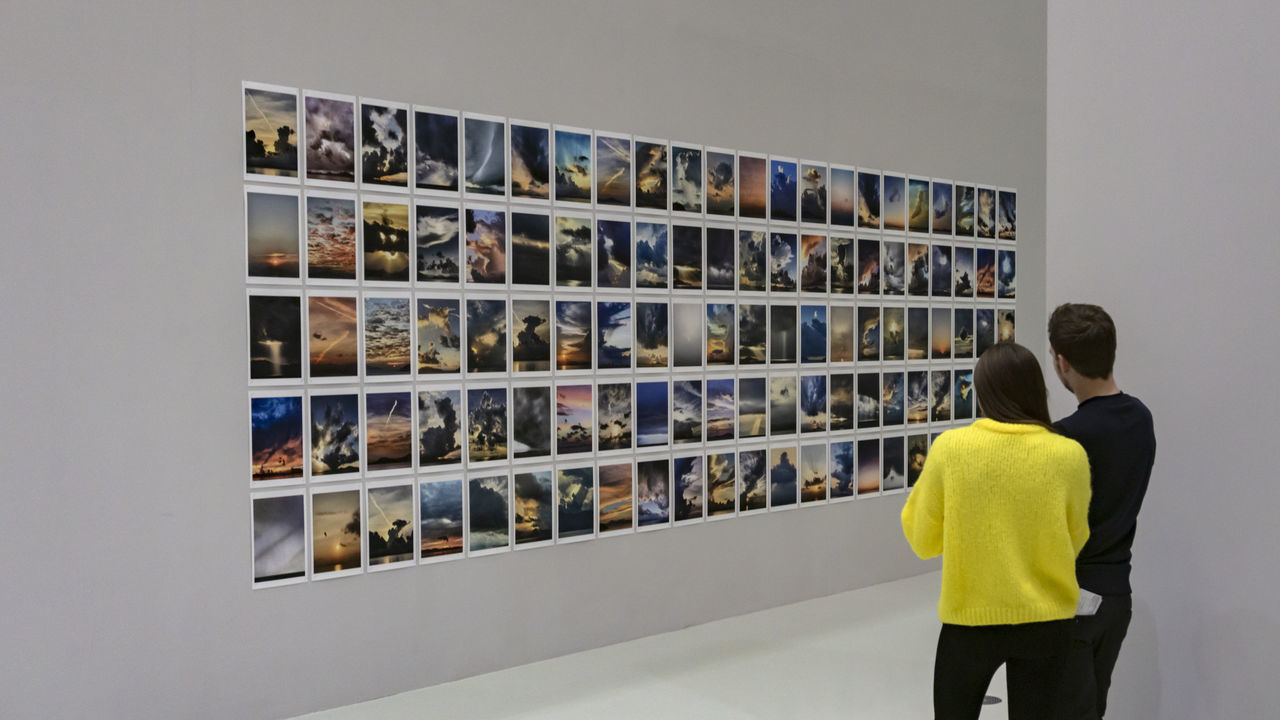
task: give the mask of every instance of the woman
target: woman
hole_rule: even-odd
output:
[[[978,718],[984,693],[997,667],[1006,663],[1010,719],[1050,717],[1053,699],[1067,654],[1079,595],[1074,560],[1088,537],[1087,511],[1090,498],[1089,464],[1081,445],[1052,431],[1048,410],[1047,391],[1038,361],[1024,346],[1002,341],[984,352],[975,370],[975,388],[983,417],[967,427],[946,431],[934,441],[921,476],[902,511],[903,530],[912,548],[922,559],[942,555],[942,581],[938,615],[943,623],[935,659],[934,702],[936,719]]]

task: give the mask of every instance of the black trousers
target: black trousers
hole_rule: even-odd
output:
[[[934,698],[935,720],[977,720],[984,695],[996,670],[1004,663],[1008,688],[1008,717],[1012,720],[1045,720],[1051,717],[1072,639],[1073,620],[1067,620],[1011,625],[973,627],[944,624],[939,637],[934,674]]]
[[[1132,617],[1132,595],[1105,595],[1097,613],[1092,616],[1079,616],[1074,620],[1073,639],[1065,669],[1056,718],[1060,720],[1099,720],[1105,716],[1112,673]]]

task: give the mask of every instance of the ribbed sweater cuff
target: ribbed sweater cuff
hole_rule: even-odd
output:
[[[940,609],[939,616],[941,621],[948,624],[968,626],[983,626],[1021,624],[1052,621],[1073,618],[1077,608],[1075,603],[1069,604],[1053,604],[1012,608],[1006,607]]]

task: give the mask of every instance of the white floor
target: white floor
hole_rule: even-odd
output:
[[[716,622],[305,716],[325,720],[424,718],[525,718],[567,720],[606,718],[829,718],[906,719],[931,717],[932,664],[939,625],[936,614],[939,574],[931,574]],[[1007,719],[1005,703],[984,707],[982,720]],[[1005,681],[1002,669],[993,681],[989,694],[1005,698]]]

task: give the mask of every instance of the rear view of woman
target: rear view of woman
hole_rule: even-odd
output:
[[[1074,560],[1088,537],[1089,464],[1082,446],[1052,431],[1043,376],[1035,355],[1019,344],[1002,342],[985,351],[975,369],[975,389],[984,418],[967,427],[946,431],[933,443],[922,473],[902,512],[902,524],[907,540],[920,558],[943,557],[939,616],[942,622],[934,670],[934,705],[936,720],[978,719],[983,695],[999,665],[1006,664],[1010,720],[1051,718],[1052,703],[1071,642],[1071,627],[1079,599]]]

